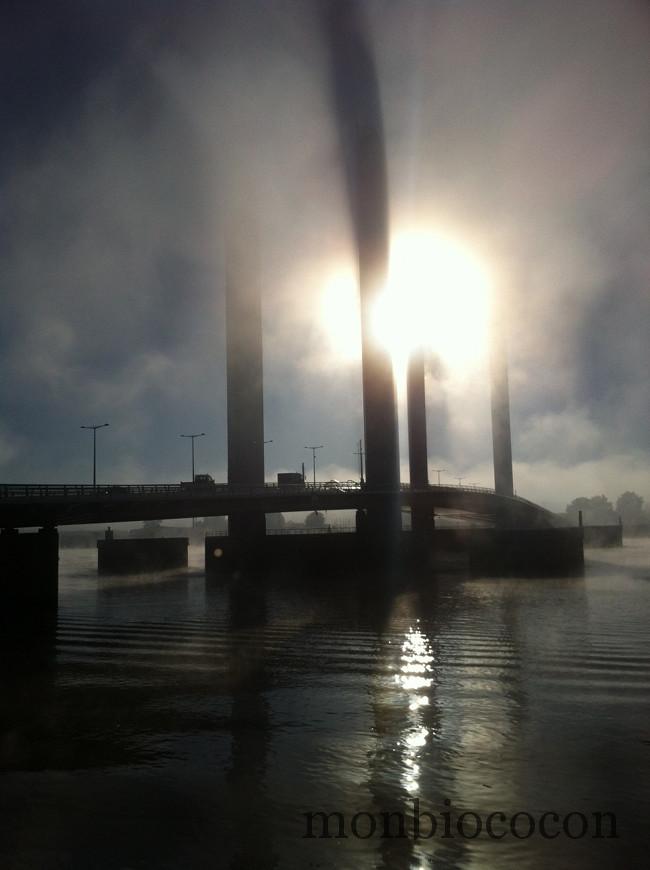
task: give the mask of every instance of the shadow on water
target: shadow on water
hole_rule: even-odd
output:
[[[0,706],[0,771],[46,767],[51,751],[50,741],[52,736],[51,715],[54,704],[54,685],[56,673],[56,612],[50,612],[39,616],[29,614],[15,615],[11,622],[4,625],[0,638],[0,685],[2,689],[2,702]],[[34,701],[37,697],[39,702],[36,708]]]
[[[160,757],[160,749],[133,738],[139,732],[164,730],[178,724],[178,713],[148,705],[148,698],[167,687],[149,686],[143,676],[150,662],[159,659],[160,650],[151,648],[147,631],[132,621],[143,605],[143,597],[155,596],[148,613],[179,611],[179,602],[188,595],[188,578],[170,572],[166,574],[93,579],[89,595],[93,603],[90,614],[83,612],[71,620],[66,614],[66,608],[41,614],[26,612],[2,633],[0,669],[3,689],[3,710],[0,746],[0,770],[75,770],[145,764]],[[122,657],[117,673],[105,678],[107,652],[122,650],[136,654]],[[87,586],[87,575],[79,571],[77,577],[85,577]],[[175,657],[170,651],[170,665]]]
[[[228,811],[231,861],[229,866],[235,870],[245,870],[250,867],[275,868],[278,864],[273,845],[272,799],[266,774],[272,731],[271,714],[267,693],[272,677],[267,668],[268,651],[265,644],[268,613],[267,593],[263,584],[243,580],[228,589],[228,679],[231,701],[229,728],[231,735],[231,756],[226,775],[226,800]]]

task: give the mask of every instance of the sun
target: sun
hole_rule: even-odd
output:
[[[397,369],[403,368],[409,355],[415,348],[422,347],[433,352],[453,371],[466,370],[484,358],[487,346],[490,299],[490,279],[486,268],[472,252],[451,238],[427,232],[407,232],[397,236],[391,246],[389,272],[387,286],[378,300],[374,313],[373,329],[376,336],[390,351]]]
[[[389,273],[386,286],[379,296],[373,314],[372,330],[377,340],[390,351],[397,374],[403,372],[409,355],[416,348],[423,347],[437,355],[449,369],[459,374],[466,373],[484,360],[487,350],[491,284],[487,268],[470,250],[450,237],[428,231],[410,231],[397,234],[391,243]],[[361,354],[359,301],[358,284],[352,271],[340,271],[327,280],[321,300],[321,324],[327,337],[332,357],[342,363],[358,360]]]

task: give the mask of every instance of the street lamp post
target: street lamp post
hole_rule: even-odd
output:
[[[446,469],[434,469],[434,470],[437,474],[437,479],[438,485],[441,485],[441,481],[440,476],[442,472],[446,472]]]
[[[459,487],[460,487],[463,479],[466,479],[463,477],[457,477]]]
[[[358,446],[358,451],[356,451],[354,455],[358,455],[360,464],[360,485],[364,487],[364,464],[363,459],[364,455],[362,439],[359,439]]]
[[[273,443],[273,439],[263,440],[263,449],[265,445]],[[264,480],[266,480],[266,473],[264,468]],[[265,458],[264,456],[264,460],[265,462]]]
[[[192,474],[191,480],[194,484],[195,474],[195,453],[194,442],[197,437],[202,437],[207,433],[201,432],[203,433],[187,434],[181,434],[180,437],[191,438],[191,452]]]
[[[87,426],[83,425],[79,428],[86,429],[93,429],[93,487],[96,488],[96,433],[97,429],[107,427],[109,426],[108,422],[103,424],[100,424]]]
[[[308,449],[312,451],[313,463],[313,483],[315,488],[316,482],[316,450],[321,449],[325,446],[323,445],[319,445],[317,446],[305,446],[305,449]]]
[[[193,485],[195,481],[195,451],[194,442],[197,437],[201,437],[205,435],[203,431],[202,433],[188,434],[181,434],[180,437],[191,438],[191,451],[192,473],[191,481]],[[194,529],[196,525],[195,521],[195,517],[193,515],[192,520],[192,528]]]

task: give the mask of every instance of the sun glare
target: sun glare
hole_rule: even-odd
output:
[[[358,285],[352,272],[341,272],[331,277],[325,287],[321,302],[321,322],[333,354],[341,362],[350,362],[359,359],[361,354],[361,335],[359,293]]]
[[[377,303],[373,325],[376,337],[390,350],[397,368],[403,368],[410,351],[422,345],[436,354],[451,368],[456,370],[469,368],[483,357],[486,349],[489,308],[489,279],[485,268],[468,250],[449,238],[422,232],[410,232],[396,237],[392,245],[387,287]]]
[[[408,232],[396,236],[391,246],[388,282],[376,305],[372,326],[375,336],[390,351],[397,372],[404,372],[409,353],[419,345],[432,351],[453,371],[460,375],[482,361],[486,353],[490,296],[490,280],[485,267],[471,252],[450,238],[427,232]],[[334,356],[343,363],[359,359],[361,347],[358,285],[352,272],[340,272],[329,280],[322,295],[321,321]]]

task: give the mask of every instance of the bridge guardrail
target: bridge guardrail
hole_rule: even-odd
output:
[[[324,482],[320,483],[291,484],[280,486],[272,483],[256,486],[229,485],[225,483],[218,483],[207,485],[167,484],[111,484],[94,486],[86,484],[0,484],[0,499],[30,498],[102,498],[115,496],[146,495],[166,495],[204,498],[219,494],[231,496],[280,495],[293,495],[312,492],[346,493],[363,491],[369,494],[389,494],[392,490],[372,490],[358,484]],[[494,495],[494,489],[477,486],[431,485],[424,492],[434,490],[477,492]],[[411,492],[410,484],[401,483],[399,492]],[[528,502],[518,496],[513,496],[518,501]]]
[[[322,483],[301,485],[291,484],[283,486],[268,483],[261,486],[231,485],[215,483],[207,485],[203,484],[194,486],[186,484],[112,484],[104,485],[70,484],[0,484],[0,499],[21,498],[84,498],[132,495],[180,495],[192,497],[209,497],[217,494],[250,496],[279,493],[284,495],[315,491],[322,492],[351,492],[360,490],[360,485]]]

